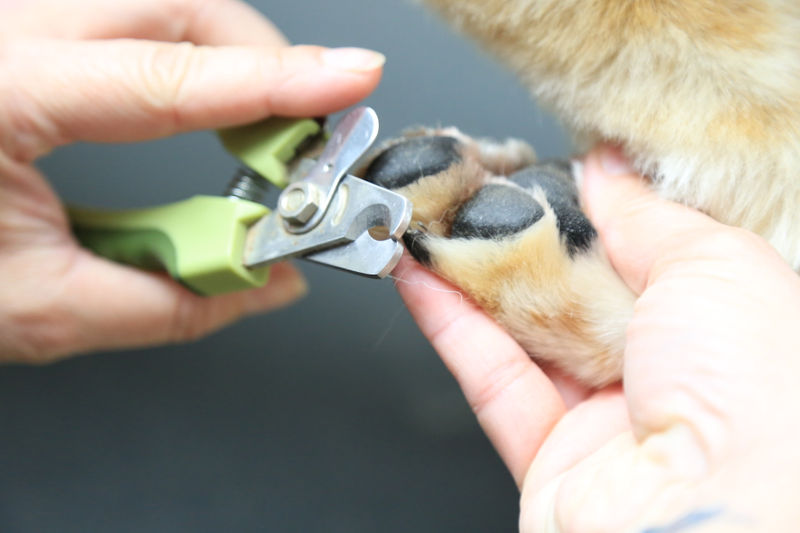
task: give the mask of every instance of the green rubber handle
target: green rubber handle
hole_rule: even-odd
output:
[[[210,196],[196,196],[187,200],[150,208],[116,211],[76,208],[70,208],[69,213],[74,233],[84,246],[109,259],[150,270],[166,270],[171,276],[199,294],[212,295],[265,285],[268,277],[268,267],[249,269],[242,264],[243,250],[248,227],[270,212],[264,205],[240,199]],[[296,156],[306,142],[319,136],[323,127],[315,119],[290,119],[274,117],[258,123],[217,131],[224,146],[247,166],[272,183],[282,188],[288,184],[287,164]]]
[[[268,268],[247,269],[242,263],[243,250],[248,227],[270,211],[259,203],[225,197],[209,196],[196,196],[186,200],[150,208],[115,211],[71,208],[69,212],[74,232],[83,245],[100,255],[115,261],[150,270],[166,270],[171,276],[199,294],[211,295],[262,286],[267,282]]]
[[[217,132],[225,148],[250,168],[275,185],[281,188],[287,187],[289,181],[286,164],[292,160],[306,141],[317,136],[323,127],[315,119],[294,119],[278,117],[273,117],[253,124],[220,130]]]

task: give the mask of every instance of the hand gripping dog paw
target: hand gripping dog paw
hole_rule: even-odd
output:
[[[562,161],[536,161],[532,149],[517,140],[500,143],[472,139],[453,129],[418,132],[384,147],[365,169],[364,178],[406,196],[415,207],[410,228],[404,238],[407,249],[417,260],[464,290],[471,298],[503,325],[534,358],[558,367],[587,384],[598,387],[621,378],[625,328],[632,312],[634,296],[611,268],[593,227],[581,210],[570,164]]]

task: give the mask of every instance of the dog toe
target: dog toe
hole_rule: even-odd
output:
[[[571,170],[567,163],[555,161],[546,161],[521,170],[508,177],[510,181],[529,191],[538,191],[546,197],[548,203],[555,213],[560,234],[567,247],[568,252],[572,255],[589,248],[597,236],[595,229],[582,211],[580,206],[577,188],[571,176]]]
[[[365,178],[383,187],[391,189],[401,188],[413,183],[423,177],[437,174],[460,162],[462,158],[459,148],[459,142],[455,138],[442,136],[425,136],[412,138],[391,146],[374,159],[366,171]]]
[[[498,184],[489,184],[482,188],[458,210],[452,226],[451,233],[451,238],[498,238],[515,234],[537,222],[545,214],[542,206],[530,195],[513,186]]]

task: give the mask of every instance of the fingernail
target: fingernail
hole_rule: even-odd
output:
[[[276,284],[271,280],[262,289],[247,292],[245,303],[246,314],[250,315],[262,313],[289,305],[305,296],[309,291],[308,285],[304,278],[300,274],[296,274],[287,279],[275,280]]]
[[[298,299],[303,297],[308,294],[309,290],[309,286],[307,282],[303,276],[297,276],[294,280],[289,291],[291,295],[292,294],[294,298]]]
[[[614,175],[630,174],[635,172],[630,163],[619,148],[610,146],[603,148],[600,154],[600,162],[603,169],[607,174]]]
[[[359,72],[374,70],[384,65],[386,58],[383,54],[371,50],[360,48],[335,48],[325,50],[322,54],[323,62],[327,65],[338,70],[342,70]]]

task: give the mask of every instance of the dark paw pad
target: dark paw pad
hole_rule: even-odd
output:
[[[425,136],[413,138],[392,146],[380,154],[368,167],[365,174],[365,179],[383,187],[391,189],[396,189],[410,184],[425,176],[435,175],[462,160],[458,148],[459,142],[452,137],[436,136]]]
[[[541,163],[521,170],[509,176],[509,180],[530,191],[542,190],[556,216],[560,233],[566,244],[571,255],[590,247],[597,234],[595,230],[580,208],[577,189],[571,177],[571,172],[567,163],[553,161]]]
[[[512,235],[527,228],[539,220],[545,214],[542,206],[531,196],[513,186],[496,184],[491,184],[483,187],[468,201],[458,210],[451,231],[451,238],[496,238]]]
[[[431,259],[429,251],[424,245],[425,237],[425,233],[418,230],[408,230],[403,236],[403,241],[406,248],[413,258],[421,264],[428,266],[431,266]]]

